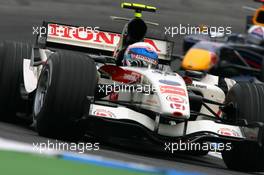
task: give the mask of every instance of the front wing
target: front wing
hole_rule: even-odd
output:
[[[142,135],[150,135],[153,137],[170,139],[184,138],[193,139],[193,141],[199,140],[199,138],[204,139],[213,140],[217,142],[220,141],[258,141],[260,128],[256,127],[252,127],[236,126],[213,121],[211,120],[205,120],[189,121],[171,124],[166,124],[160,123],[144,114],[135,111],[131,109],[127,108],[123,106],[118,106],[114,107],[102,105],[94,104],[90,104],[89,110],[85,115],[85,119],[98,122],[100,126],[105,126],[109,124],[110,127],[114,122],[114,126],[122,125],[111,129],[114,130],[118,133],[126,134],[126,129],[129,130],[129,127],[124,126],[132,126],[139,129]],[[117,128],[122,128],[120,130]]]

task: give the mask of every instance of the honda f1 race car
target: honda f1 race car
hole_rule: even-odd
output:
[[[76,141],[85,135],[92,137],[112,141],[116,139],[120,141],[129,140],[130,144],[144,143],[163,147],[180,143],[189,144],[199,144],[222,143],[231,146],[221,150],[224,161],[228,168],[241,171],[263,171],[264,153],[264,84],[238,83],[230,79],[208,74],[201,76],[200,72],[193,70],[187,70],[176,73],[170,70],[173,42],[145,37],[148,25],[156,25],[156,23],[144,21],[142,17],[142,12],[156,12],[156,7],[132,3],[122,3],[123,8],[134,10],[134,18],[130,19],[119,17],[111,17],[115,20],[127,22],[121,34],[99,30],[88,30],[84,27],[73,26],[51,22],[44,22],[43,25],[47,30],[46,34],[39,34],[34,47],[28,44],[9,41],[0,42],[0,114],[1,120],[13,121],[14,116],[31,121],[39,135],[52,138]],[[173,149],[177,151],[176,147],[169,147]]]

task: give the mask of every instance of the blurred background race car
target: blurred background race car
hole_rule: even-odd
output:
[[[199,41],[190,48],[186,52],[185,56],[183,57],[182,68],[196,71],[209,72],[213,74],[225,77],[230,77],[242,81],[264,81],[264,77],[263,70],[264,72],[263,55],[263,49],[254,45],[239,44],[231,42],[223,42],[203,41]]]
[[[185,36],[183,42],[183,52],[185,55],[183,58],[182,68],[191,70],[209,72],[213,74],[225,77],[230,77],[235,79],[239,81],[264,81],[264,37],[264,6],[262,6],[258,9],[251,8],[246,6],[247,9],[254,10],[254,16],[247,16],[247,24],[246,26],[247,30],[247,34],[235,34],[225,35],[225,33],[217,32],[203,33],[203,32]],[[258,2],[264,3],[264,1],[260,0],[255,0]]]

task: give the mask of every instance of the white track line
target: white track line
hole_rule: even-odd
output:
[[[34,149],[34,146],[29,144],[24,143],[16,141],[8,140],[9,139],[0,138],[0,150],[11,151],[25,152],[30,153],[40,153],[38,150]],[[43,153],[46,155],[53,155],[58,154],[58,151],[52,150],[45,150],[41,153]]]

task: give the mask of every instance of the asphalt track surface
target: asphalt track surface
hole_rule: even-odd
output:
[[[54,1],[50,0],[10,0],[8,1],[0,0],[0,40],[10,40],[34,42],[33,27],[41,26],[42,20],[50,21],[54,21],[62,23],[93,27],[98,26],[101,28],[117,32],[121,31],[122,27],[122,23],[116,23],[110,20],[108,16],[115,16],[130,17],[133,15],[129,11],[120,9],[120,0],[58,0]],[[148,35],[158,37],[164,37],[164,27],[172,26],[176,26],[180,24],[187,25],[187,24],[194,25],[205,24],[213,26],[231,26],[233,33],[244,32],[245,26],[245,18],[249,13],[242,9],[242,6],[250,6],[257,7],[258,4],[254,3],[250,0],[158,0],[135,0],[132,2],[139,2],[153,5],[158,7],[159,11],[155,14],[144,13],[144,16],[147,20],[160,23],[160,26],[149,30]],[[88,153],[96,154],[121,160],[134,162],[161,167],[167,167],[176,169],[180,171],[197,172],[207,174],[244,174],[227,170],[222,160],[208,156],[203,157],[183,156],[166,156],[150,154],[118,147],[104,146],[98,151]],[[12,140],[24,142],[31,144],[38,142],[47,142],[46,138],[40,137],[28,126],[0,122],[0,137]],[[180,51],[181,45],[181,35],[170,39],[175,41],[176,45],[175,51]]]

